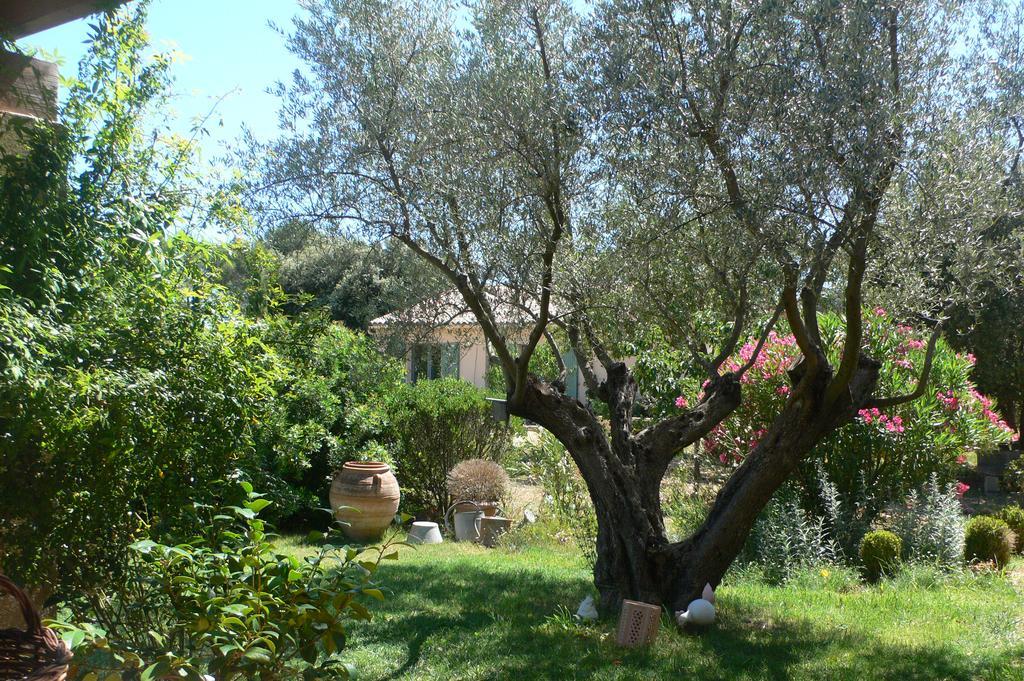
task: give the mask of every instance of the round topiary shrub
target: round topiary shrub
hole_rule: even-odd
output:
[[[862,540],[860,548],[860,555],[867,578],[871,581],[877,581],[884,574],[890,574],[899,562],[902,551],[902,542],[900,538],[891,532],[884,530],[876,530],[866,533]]]
[[[1021,456],[1010,462],[1004,471],[1001,478],[1001,485],[1005,491],[1019,495],[1024,495],[1024,456]]]
[[[965,534],[965,559],[970,562],[994,562],[996,566],[1001,568],[1008,563],[1014,549],[1016,537],[1006,522],[992,516],[976,516],[967,523]]]
[[[995,516],[1005,522],[1016,536],[1015,552],[1020,553],[1024,553],[1024,509],[1017,505],[1012,505],[1004,508]]]
[[[459,463],[448,473],[447,480],[448,492],[454,500],[466,500],[480,502],[498,502],[504,497],[510,479],[503,467],[498,463],[481,459],[469,459]]]

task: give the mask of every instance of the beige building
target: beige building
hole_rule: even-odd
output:
[[[490,345],[474,315],[468,308],[457,291],[452,290],[421,302],[408,309],[388,314],[370,321],[370,333],[393,347],[399,347],[404,356],[408,381],[449,377],[457,377],[481,388],[487,387],[487,374],[495,360]],[[535,314],[535,303],[516,301],[511,292],[498,288],[495,295],[489,295],[488,300],[501,334],[515,342],[525,342]],[[566,367],[566,394],[586,401],[584,381],[574,353],[563,347],[562,359]],[[595,373],[600,377],[604,375],[603,367],[594,364]]]
[[[55,121],[57,116],[58,72],[57,64],[0,49],[0,135],[3,127],[9,127],[13,121],[24,120],[32,121],[39,120]],[[0,36],[16,40],[62,24],[85,17],[102,9],[124,4],[126,0],[0,0]]]

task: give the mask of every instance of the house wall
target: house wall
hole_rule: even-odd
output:
[[[55,121],[57,116],[58,70],[56,64],[0,50],[0,150],[17,153],[24,150],[18,146],[16,134],[11,129],[13,125],[40,120]]]
[[[435,329],[426,337],[417,339],[417,342],[456,344],[460,347],[459,362],[459,378],[468,382],[479,388],[485,388],[488,365],[487,346],[483,332],[478,326],[468,325],[458,325]],[[567,394],[573,394],[572,382],[575,382],[576,395],[582,402],[587,403],[586,386],[581,370],[577,369],[573,376],[567,376]],[[590,366],[599,382],[607,377],[605,369],[596,359],[591,359]],[[411,353],[405,356],[406,379],[411,381]],[[625,363],[629,366],[635,365],[635,358],[626,358]],[[383,330],[371,328],[371,333],[382,334]]]

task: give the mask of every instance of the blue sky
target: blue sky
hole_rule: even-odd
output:
[[[208,160],[218,155],[224,143],[237,139],[244,123],[262,138],[272,137],[277,129],[277,100],[265,92],[275,81],[288,79],[299,63],[286,49],[282,37],[268,26],[271,21],[288,31],[293,16],[300,12],[296,0],[153,0],[147,25],[156,50],[176,49],[184,55],[172,70],[175,77],[173,112],[177,120],[175,127],[182,134],[190,130],[194,120],[206,116],[219,98],[226,96],[207,125],[210,135],[202,144],[203,155]],[[46,58],[58,57],[63,74],[72,75],[77,72],[77,63],[86,50],[85,41],[89,33],[87,18],[21,39],[19,46],[43,50]]]

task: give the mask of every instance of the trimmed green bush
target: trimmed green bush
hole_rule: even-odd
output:
[[[1016,537],[1007,523],[997,518],[989,516],[978,516],[971,519],[967,524],[965,537],[965,559],[970,562],[993,562],[1000,568],[1006,565],[1009,561],[1015,545]]]
[[[1018,505],[1012,505],[1004,508],[995,516],[1005,522],[1016,536],[1015,551],[1018,553],[1024,553],[1024,510]]]
[[[884,574],[892,574],[899,562],[902,551],[902,540],[893,533],[885,530],[876,530],[867,533],[863,538],[860,547],[860,555],[867,578],[871,581],[876,581]]]
[[[511,445],[511,431],[508,425],[495,421],[482,391],[459,379],[447,378],[438,380],[422,380],[414,384],[403,384],[387,398],[385,410],[397,476],[403,490],[403,506],[406,511],[439,518],[451,502],[446,477],[456,464],[473,458],[499,462],[504,459]]]

